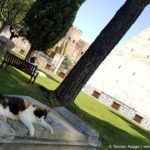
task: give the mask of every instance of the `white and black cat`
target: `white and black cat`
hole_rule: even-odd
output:
[[[46,118],[48,111],[45,109],[41,107],[33,105],[28,101],[24,99],[16,97],[14,97],[4,96],[0,94],[0,116],[2,116],[5,121],[7,117],[13,120],[18,120],[22,122],[28,129],[29,131],[29,135],[32,136],[33,136],[35,131],[32,123],[37,123],[49,130],[50,130],[53,135],[53,129],[44,119]]]

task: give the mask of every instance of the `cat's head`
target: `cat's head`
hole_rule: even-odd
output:
[[[35,106],[33,106],[35,107],[34,114],[36,117],[40,118],[44,118],[44,120],[47,116],[48,112],[50,112],[50,110],[47,110],[43,108],[38,106],[39,107]]]

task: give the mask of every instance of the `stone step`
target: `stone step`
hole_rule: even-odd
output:
[[[78,117],[74,114],[68,110],[64,107],[57,107],[53,109],[63,116],[66,120],[67,121],[70,123],[71,123],[72,126],[85,136],[89,138],[87,139],[90,141],[98,141],[99,137],[99,134],[92,128],[84,122]]]
[[[34,124],[35,131],[35,135],[31,138],[28,134],[28,129],[20,122],[13,121],[8,119],[7,120],[6,122],[0,120],[0,143],[3,144],[11,143],[16,144],[14,143],[21,144],[32,144],[30,145],[37,144],[53,145],[74,146],[78,146],[94,148],[99,147],[101,143],[98,140],[98,135],[95,130],[94,130],[84,123],[76,116],[64,108],[55,108],[57,109],[53,109],[48,115],[46,121],[51,125],[54,130],[54,134],[52,134],[47,130],[41,126],[37,124]],[[32,103],[36,105],[41,106],[47,109],[49,109],[49,107],[45,105],[44,105],[30,97],[24,96],[22,97],[28,100]],[[74,126],[74,121],[76,121],[76,123]],[[75,119],[73,122],[72,117]]]
[[[50,144],[52,145],[48,144],[47,145],[43,144],[31,144],[33,145],[27,144],[16,144],[14,143],[12,147],[10,144],[1,144],[0,149],[1,150],[94,150],[96,149],[92,147],[82,146],[76,146],[60,145],[54,145]]]

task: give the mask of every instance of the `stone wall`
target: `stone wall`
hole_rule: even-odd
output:
[[[89,47],[89,43],[86,42],[80,39],[77,44],[76,46],[77,54],[74,61],[75,61],[76,64],[78,61],[85,52]]]
[[[31,45],[28,40],[24,37],[18,37],[20,38],[15,38],[11,40],[14,42],[15,46],[14,50],[19,52],[20,53],[24,55],[28,55],[27,54],[30,49]]]
[[[0,35],[3,36],[4,36],[9,39],[11,34],[10,33],[9,29],[11,28],[9,26],[5,26],[1,32]]]
[[[4,49],[6,49],[5,51],[8,49],[12,49],[16,51],[21,53],[22,54],[26,55],[28,52],[31,46],[31,45],[25,37],[20,37],[16,38],[13,38],[12,41],[8,42],[7,41],[8,46],[9,47]],[[0,34],[1,37],[4,37],[8,39],[10,38],[11,34],[9,30],[10,28],[9,26],[5,26],[3,30]],[[0,43],[1,45],[1,41]]]
[[[15,46],[13,42],[6,37],[2,35],[0,35],[0,48],[2,52],[6,53],[7,51],[11,51]]]
[[[40,65],[48,70],[52,70],[54,66],[51,65],[51,63],[53,59],[47,55],[40,51],[35,51],[33,55],[34,56],[37,58],[36,61],[36,63],[40,64]],[[49,66],[49,67],[46,66],[50,65]]]
[[[61,46],[64,47],[66,43],[65,54],[66,55],[71,59],[74,64],[77,62],[87,49],[89,46],[90,45],[86,42],[82,40],[81,41],[82,34],[83,34],[81,30],[77,28],[72,26],[66,34],[66,36],[60,40],[60,43],[59,41],[58,45],[60,48]]]

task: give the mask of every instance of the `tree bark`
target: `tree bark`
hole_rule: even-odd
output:
[[[93,74],[98,67],[106,57],[120,40],[125,34],[132,25],[137,19],[140,15],[144,9],[150,2],[150,0],[127,0],[124,5],[120,8],[112,19],[108,24],[102,31],[98,36],[95,41],[94,41],[86,52],[74,67],[63,81],[56,90],[52,92],[59,101],[63,101],[68,102],[74,101],[76,97],[79,93],[83,87]]]

